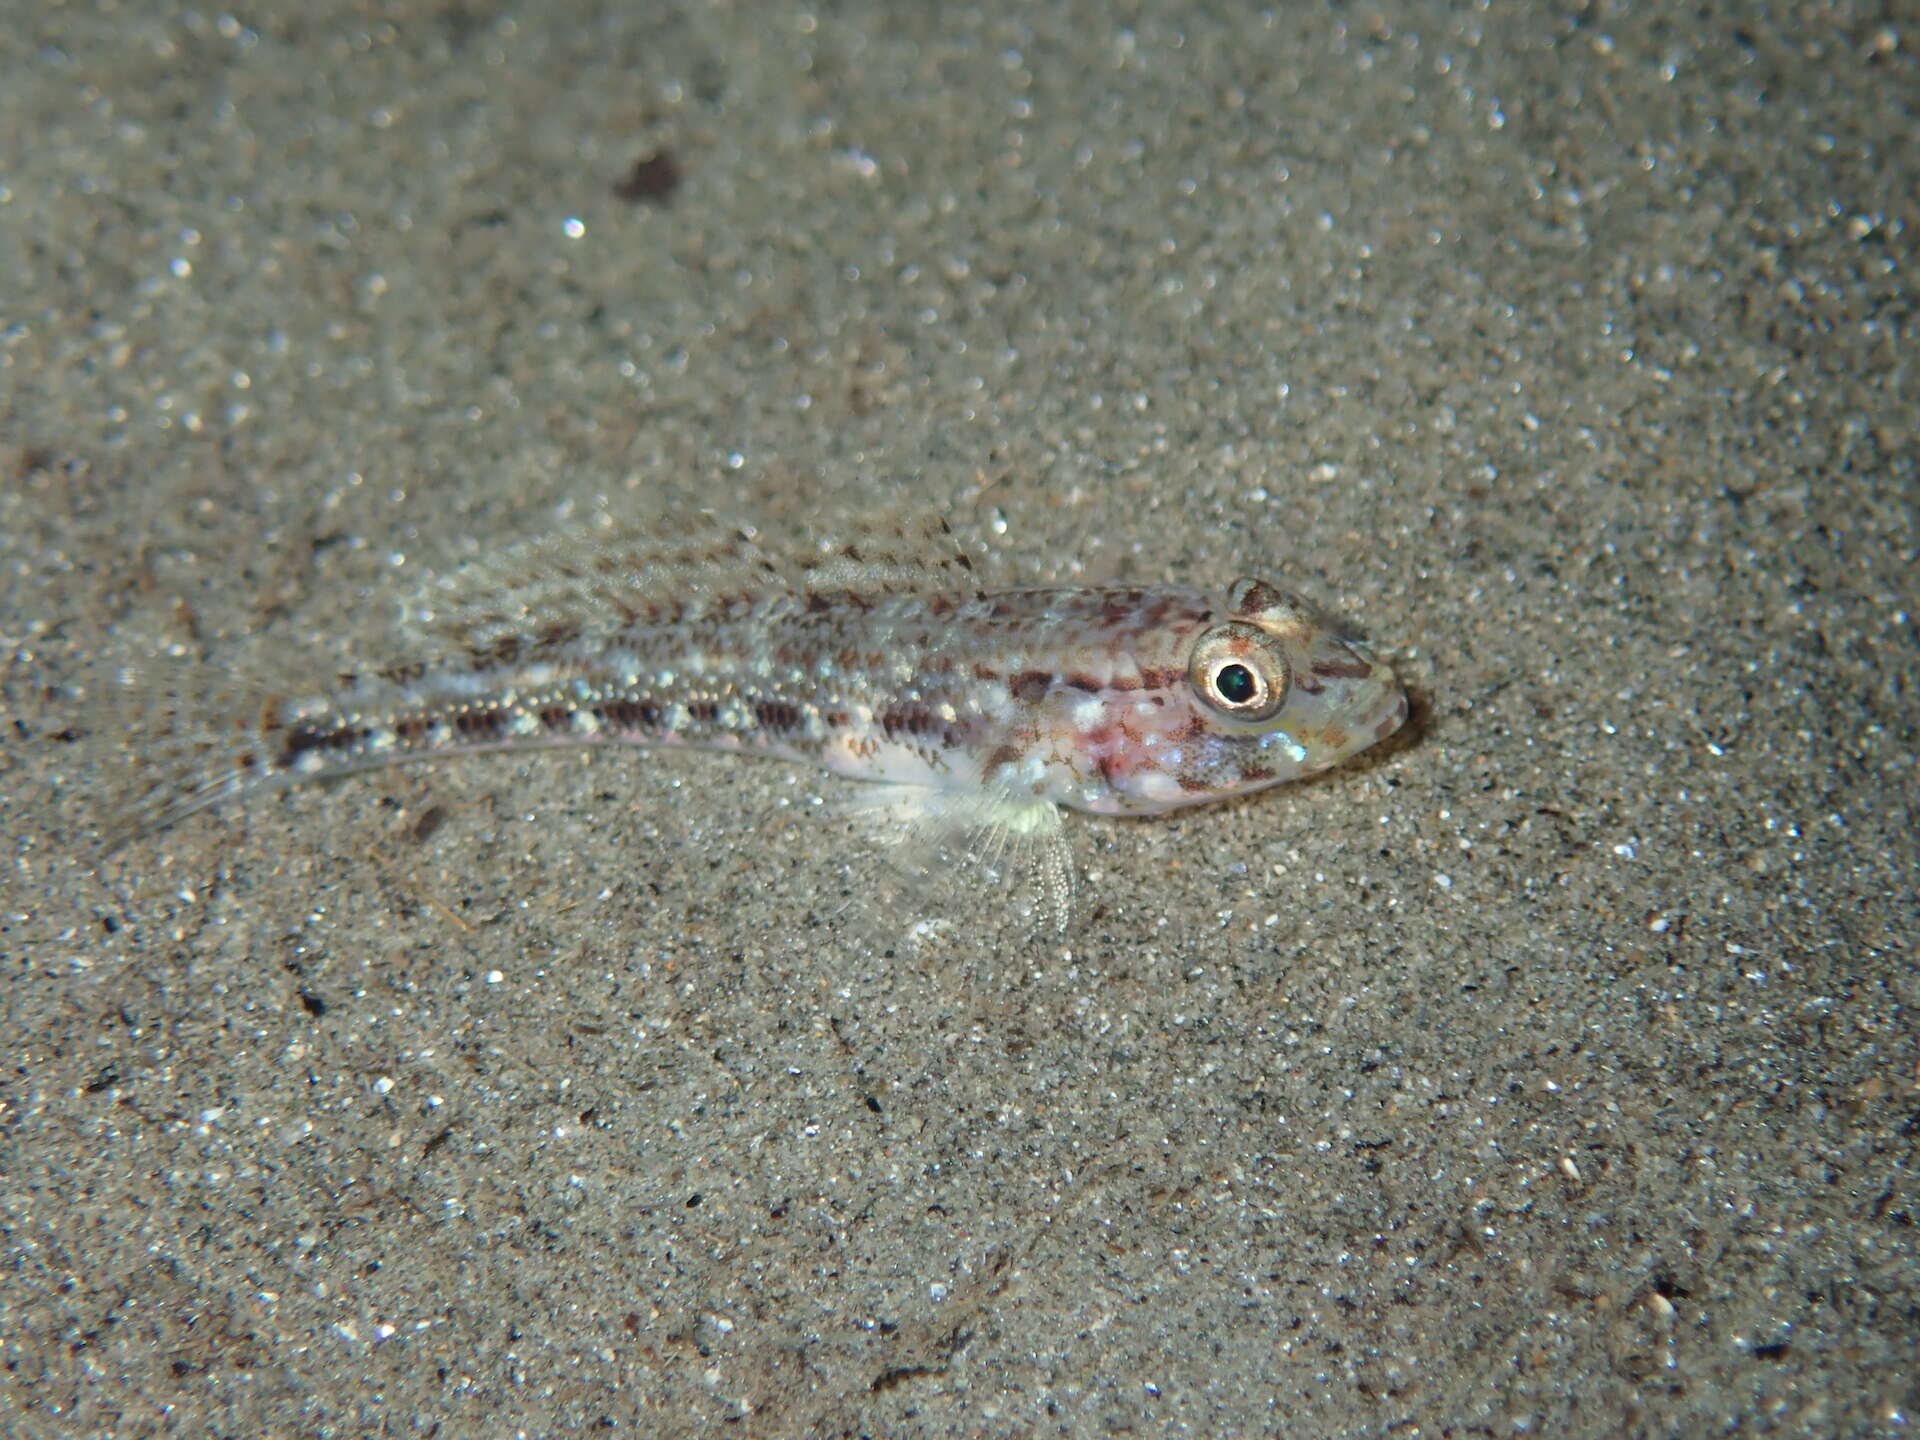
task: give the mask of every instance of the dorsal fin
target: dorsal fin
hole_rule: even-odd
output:
[[[607,516],[593,532],[546,537],[476,561],[426,585],[403,607],[402,622],[417,633],[471,651],[486,651],[504,639],[611,632],[637,625],[692,622],[724,609],[811,595],[929,593],[975,595],[979,588],[971,563],[940,516],[850,523],[819,529],[813,539],[778,541],[751,525],[724,522],[709,511],[638,521]]]

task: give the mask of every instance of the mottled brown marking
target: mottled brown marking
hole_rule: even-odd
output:
[[[1154,690],[1174,688],[1184,683],[1186,678],[1185,669],[1178,667],[1155,667],[1140,671],[1141,688]]]
[[[1211,733],[1211,727],[1205,716],[1195,713],[1176,730],[1169,733],[1169,739],[1177,741],[1190,741],[1199,739]]]
[[[1260,783],[1274,778],[1275,772],[1271,769],[1263,766],[1250,764],[1243,764],[1241,768],[1241,775],[1244,780],[1251,783]]]
[[[538,713],[538,720],[544,728],[551,732],[569,727],[574,712],[570,707],[558,705],[543,707]]]
[[[485,709],[460,712],[452,718],[453,727],[462,735],[472,738],[481,738],[498,733],[503,721],[503,714],[496,710]]]
[[[522,638],[505,633],[486,643],[469,647],[469,654],[479,667],[484,668],[494,665],[511,665],[517,661],[523,649]]]
[[[1009,694],[1014,700],[1029,704],[1036,703],[1047,694],[1053,683],[1053,676],[1045,670],[1026,670],[1011,676],[1007,683]]]
[[[983,663],[974,662],[972,666],[972,673],[977,680],[984,682],[993,682],[1001,679],[1001,672]]]
[[[718,718],[718,703],[710,700],[691,701],[687,707],[689,717],[696,723],[711,724]]]
[[[1287,612],[1295,608],[1290,596],[1271,584],[1261,580],[1249,580],[1233,597],[1236,615],[1249,619],[1278,612]]]
[[[1066,687],[1087,693],[1098,693],[1107,687],[1103,682],[1089,675],[1076,673],[1066,676],[1063,682]]]
[[[398,720],[394,726],[395,734],[401,742],[410,744],[417,743],[426,738],[434,727],[434,721],[430,716],[420,715],[411,715]]]
[[[1002,767],[1019,764],[1024,757],[1024,750],[1018,746],[1003,743],[992,751],[985,760],[982,773],[989,776]]]

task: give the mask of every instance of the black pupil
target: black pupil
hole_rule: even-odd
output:
[[[1239,705],[1247,703],[1254,698],[1258,688],[1255,677],[1245,665],[1235,663],[1222,666],[1215,676],[1216,688],[1223,699],[1232,704]]]

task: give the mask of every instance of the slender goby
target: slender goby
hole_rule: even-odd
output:
[[[918,814],[1017,835],[1054,834],[1060,806],[1103,815],[1145,815],[1227,798],[1325,770],[1398,730],[1408,708],[1395,674],[1284,586],[1245,577],[1216,590],[1126,585],[984,590],[941,520],[781,549],[750,528],[712,525],[688,539],[632,531],[535,543],[471,565],[426,588],[405,612],[406,648],[395,660],[300,694],[264,696],[212,720],[166,705],[143,749],[144,770],[108,838],[115,844],[254,791],[462,751],[584,744],[684,745],[781,757],[895,787]]]

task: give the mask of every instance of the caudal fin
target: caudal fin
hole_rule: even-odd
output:
[[[283,703],[263,688],[216,695],[197,694],[195,666],[157,664],[120,666],[93,687],[91,735],[101,749],[100,763],[109,780],[100,830],[103,852],[110,853],[135,840],[164,829],[197,811],[263,788],[290,783],[295,777],[274,761]]]

